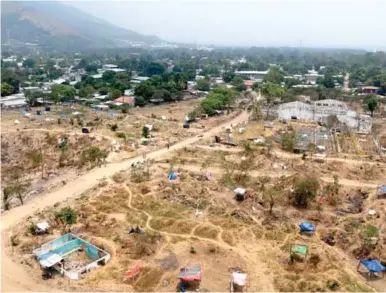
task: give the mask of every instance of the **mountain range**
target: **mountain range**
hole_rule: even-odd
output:
[[[158,37],[144,35],[119,27],[99,18],[93,16],[76,8],[57,1],[1,1],[1,25],[2,47],[7,46],[11,48],[20,48],[24,46],[36,46],[41,49],[45,49],[59,51],[70,51],[94,48],[112,48],[128,46],[130,42],[138,42],[148,44],[153,44],[161,41]]]

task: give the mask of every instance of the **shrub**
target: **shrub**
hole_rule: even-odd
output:
[[[149,134],[149,130],[145,125],[142,129],[142,137],[147,138],[148,138]]]
[[[293,205],[299,207],[307,208],[308,205],[310,200],[314,200],[316,196],[317,192],[320,187],[320,185],[317,179],[312,177],[309,177],[309,178],[297,180],[294,184],[294,190],[290,197],[291,200]]]
[[[65,227],[68,225],[70,230],[71,225],[76,223],[77,219],[77,212],[73,209],[70,207],[69,206],[62,208],[60,211],[55,213],[55,219],[58,221]]]
[[[31,234],[32,235],[36,235],[37,227],[37,225],[33,222],[31,222],[29,226],[27,228],[27,232]]]
[[[327,282],[327,286],[329,289],[334,291],[335,290],[338,288],[339,288],[339,284],[338,281],[334,280],[328,280]]]
[[[192,254],[196,254],[196,251],[194,247],[191,247],[190,250],[191,255]]]
[[[118,129],[118,125],[117,124],[113,124],[110,128],[112,131],[116,131]]]

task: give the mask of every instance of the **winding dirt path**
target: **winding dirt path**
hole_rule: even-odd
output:
[[[145,227],[149,230],[160,234],[166,236],[174,236],[183,238],[188,239],[198,239],[204,242],[209,242],[222,248],[228,250],[232,250],[241,256],[248,258],[250,252],[246,251],[245,248],[240,248],[236,246],[232,246],[223,241],[221,236],[223,232],[223,228],[213,224],[214,223],[208,223],[212,226],[218,228],[219,232],[216,239],[201,237],[194,234],[195,229],[202,224],[199,224],[193,228],[191,232],[187,234],[172,233],[160,230],[155,229],[150,226],[150,222],[154,217],[145,211],[141,210],[134,207],[131,202],[132,198],[132,193],[129,187],[125,185],[124,187],[126,191],[129,195],[128,205],[130,209],[146,215],[147,219]],[[260,276],[259,280],[262,287],[262,291],[274,291],[273,282],[270,275],[268,275],[264,272],[266,268],[261,262],[260,265],[254,267],[254,275]]]
[[[2,242],[1,256],[2,260],[1,291],[15,292],[32,291],[53,291],[56,289],[46,285],[39,280],[28,274],[22,265],[13,262],[11,256],[7,254],[7,246],[9,239],[10,233],[9,229],[25,218],[32,215],[38,211],[54,205],[55,203],[64,201],[67,199],[74,198],[97,185],[98,179],[111,176],[118,171],[129,169],[133,163],[139,162],[143,160],[143,156],[141,155],[122,162],[109,164],[105,167],[96,168],[72,181],[67,183],[64,187],[31,200],[24,205],[15,208],[2,214],[1,224]],[[210,137],[219,132],[226,126],[230,124],[237,124],[248,120],[248,112],[243,112],[230,120],[210,129],[204,133],[179,142],[169,148],[171,149],[163,148],[159,149],[146,155],[147,159],[156,159],[172,151],[177,150],[196,142],[201,139],[206,137]],[[178,233],[174,236],[181,236]]]

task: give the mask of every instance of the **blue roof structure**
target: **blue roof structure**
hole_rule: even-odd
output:
[[[380,262],[379,260],[360,260],[360,263],[366,267],[370,272],[384,272],[386,269]]]
[[[380,186],[380,190],[386,193],[386,185],[382,185],[384,186]]]
[[[302,222],[299,226],[300,230],[303,232],[315,232],[315,225],[307,222]]]
[[[177,175],[172,171],[172,173],[171,171],[168,178],[170,179],[168,180],[176,180],[177,179]]]

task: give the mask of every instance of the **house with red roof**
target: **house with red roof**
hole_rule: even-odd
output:
[[[251,86],[252,88],[252,84],[253,85],[255,81],[251,80],[246,80],[244,83],[245,86],[250,88]]]
[[[113,101],[119,103],[127,104],[134,107],[135,103],[135,98],[132,96],[122,96],[118,98]]]

